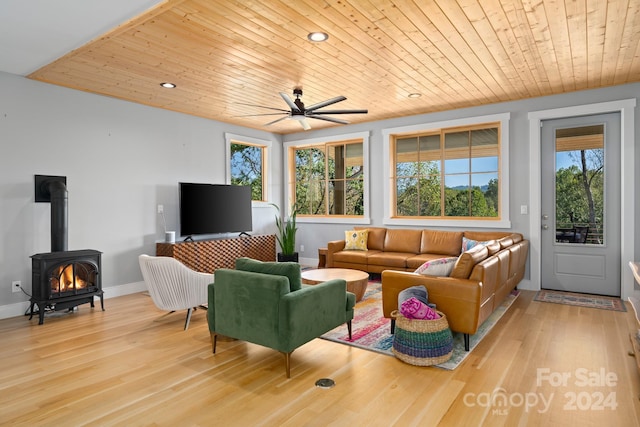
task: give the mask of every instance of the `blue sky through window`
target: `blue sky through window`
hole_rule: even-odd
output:
[[[498,157],[480,157],[472,159],[472,185],[481,187],[488,185],[489,181],[498,178]],[[468,159],[462,159],[458,160],[447,160],[445,163],[445,186],[450,188],[457,187],[468,187],[469,183],[469,163]]]

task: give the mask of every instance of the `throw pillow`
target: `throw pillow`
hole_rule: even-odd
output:
[[[344,250],[357,250],[366,251],[367,249],[368,229],[362,230],[355,230],[345,231],[345,246]]]
[[[458,259],[457,257],[450,257],[446,258],[442,258],[428,261],[423,264],[414,271],[414,273],[425,275],[434,276],[449,276],[455,264]]]
[[[478,245],[486,246],[488,244],[492,242],[491,240],[487,241],[478,241],[470,239],[463,237],[462,242],[462,252],[465,252],[469,250]]]

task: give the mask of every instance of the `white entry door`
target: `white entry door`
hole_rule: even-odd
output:
[[[620,113],[604,114],[542,121],[541,140],[541,210],[542,214],[541,247],[541,288],[547,289],[615,296],[620,296]]]

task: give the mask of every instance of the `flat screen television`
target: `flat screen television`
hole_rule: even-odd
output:
[[[213,234],[237,232],[244,233],[252,230],[252,215],[251,188],[247,186],[195,183],[184,183],[179,183],[180,233],[188,238],[194,235]]]

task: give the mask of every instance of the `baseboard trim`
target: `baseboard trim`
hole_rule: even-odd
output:
[[[107,299],[139,292],[147,291],[144,281],[143,281],[126,284],[103,288],[104,294],[104,298]],[[30,307],[30,302],[28,301],[0,306],[0,319],[3,319],[20,316],[24,316]]]
[[[304,258],[300,257],[298,261],[299,264],[303,266],[309,266],[314,268],[317,267],[318,263],[318,258]]]
[[[537,291],[541,289],[537,288],[532,284],[531,280],[525,279],[523,279],[518,283],[517,288],[519,290],[526,290]]]

